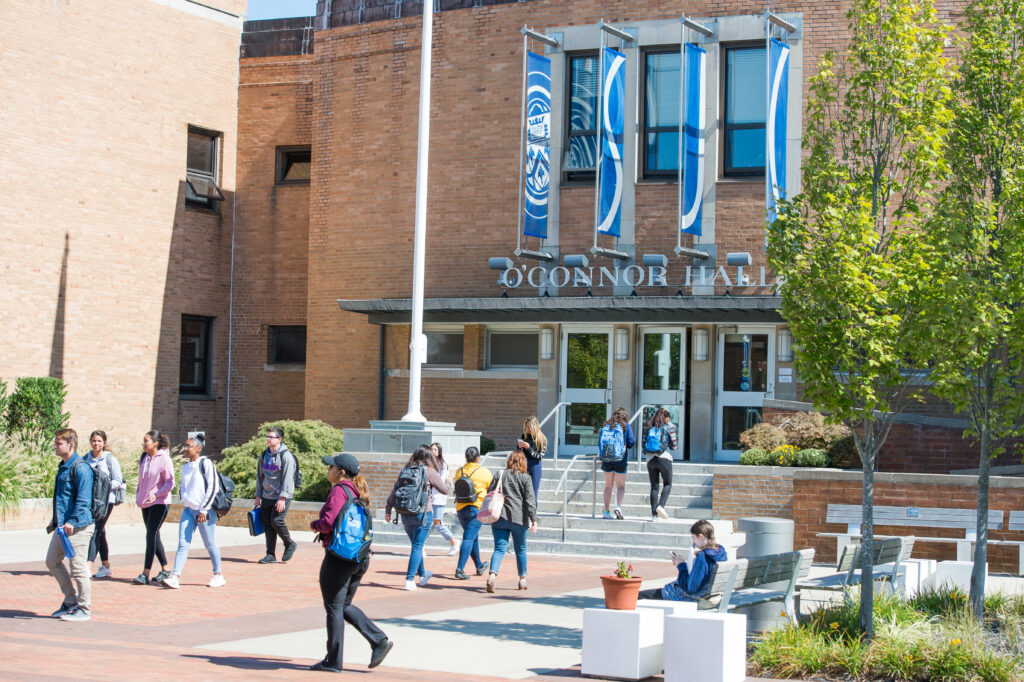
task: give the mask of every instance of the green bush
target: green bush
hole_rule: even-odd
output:
[[[741,453],[739,460],[739,464],[757,466],[765,466],[770,464],[771,452],[761,448],[752,448]]]
[[[823,450],[810,448],[798,451],[793,461],[793,466],[802,467],[824,467],[828,466],[829,461],[827,453]]]
[[[62,410],[66,396],[66,386],[62,380],[50,377],[21,377],[16,380],[14,392],[8,399],[5,395],[6,411],[4,418],[4,425],[7,433],[23,439],[29,439],[44,444],[49,442],[55,431],[67,427],[71,416]]]
[[[786,435],[784,431],[778,427],[768,423],[762,422],[743,432],[739,436],[741,450],[758,449],[762,449],[770,451],[782,445],[786,444]]]
[[[253,498],[256,489],[258,457],[266,450],[266,430],[275,426],[284,429],[284,443],[297,458],[303,475],[303,488],[296,492],[295,499],[300,500],[323,501],[331,488],[326,478],[326,467],[322,461],[322,456],[343,450],[343,432],[321,421],[315,420],[294,421],[290,419],[263,423],[252,438],[244,444],[227,448],[223,452],[223,459],[218,465],[221,472],[232,478],[236,486],[235,496],[239,498]]]
[[[481,436],[480,441],[480,451],[481,457],[495,450],[496,449],[496,445],[495,441],[485,436]]]
[[[862,466],[859,454],[856,448],[854,437],[851,435],[831,444],[828,451],[830,466],[837,468],[853,468],[860,469]]]
[[[837,442],[852,436],[852,430],[847,425],[827,421],[823,414],[809,411],[796,413],[788,417],[778,425],[786,434],[786,441],[801,450],[812,449],[828,450]]]

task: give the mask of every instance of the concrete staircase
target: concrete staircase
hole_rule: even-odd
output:
[[[710,519],[712,502],[712,467],[677,463],[673,468],[673,485],[667,511],[670,519],[651,521],[649,501],[650,484],[646,468],[638,472],[632,462],[627,473],[626,495],[621,506],[625,520],[602,519],[604,478],[598,469],[596,519],[591,516],[593,493],[593,466],[589,463],[571,469],[567,477],[567,495],[555,490],[565,470],[554,468],[553,463],[546,461],[539,495],[538,532],[528,536],[529,553],[605,556],[620,559],[667,559],[671,550],[681,553],[690,546],[689,527],[700,518]],[[375,544],[408,547],[409,542],[401,524],[384,524],[382,503],[374,524]],[[444,520],[459,540],[462,535],[450,496]],[[426,545],[432,556],[449,546],[438,532],[432,532]],[[479,535],[485,562],[493,547],[491,532],[485,526]],[[720,537],[732,532],[731,522],[713,522]],[[564,536],[562,512],[564,496],[568,499]],[[496,464],[493,460],[485,464],[495,472]]]

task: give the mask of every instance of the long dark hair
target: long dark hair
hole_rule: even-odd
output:
[[[617,425],[621,426],[624,432],[626,431],[628,424],[628,413],[622,408],[617,408],[605,423],[607,425],[613,428]]]
[[[649,423],[649,428],[655,428],[662,427],[670,417],[670,416],[666,408],[660,408],[656,410]]]
[[[361,474],[357,474],[351,477],[343,470],[339,470],[340,480],[347,480],[352,482],[356,489],[360,500],[364,502],[367,507],[371,507],[371,501],[368,483]]]
[[[439,471],[445,464],[442,445],[437,442],[431,444],[431,448],[436,448],[437,452],[436,457],[436,467]]]
[[[158,450],[163,449],[170,449],[170,444],[169,437],[163,432],[154,429],[145,433],[145,435],[149,437],[151,441],[156,442]]]
[[[438,469],[435,457],[428,446],[422,445],[417,447],[405,466],[414,466],[418,464],[422,464],[436,470]]]

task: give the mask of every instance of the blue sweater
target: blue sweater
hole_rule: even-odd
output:
[[[707,548],[698,552],[693,560],[693,570],[690,571],[686,562],[681,563],[678,567],[678,575],[677,580],[664,586],[662,590],[662,599],[672,601],[696,601],[707,594],[710,581],[710,569],[716,563],[727,560],[727,552],[720,546],[715,548]]]

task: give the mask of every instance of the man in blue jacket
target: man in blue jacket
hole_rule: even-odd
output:
[[[60,429],[54,434],[54,452],[62,461],[56,473],[53,501],[53,517],[46,531],[52,534],[46,557],[46,565],[57,581],[64,596],[61,607],[51,615],[67,621],[88,621],[91,617],[91,592],[90,573],[87,558],[94,522],[91,511],[93,480],[93,470],[76,452],[78,441],[76,432],[71,429]],[[64,562],[66,553],[60,536],[62,531],[75,555],[69,559],[70,576]]]

